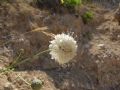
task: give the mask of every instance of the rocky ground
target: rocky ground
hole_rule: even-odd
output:
[[[116,12],[119,13],[119,10],[115,9],[109,10],[105,8],[92,5],[83,5],[78,9],[77,16],[73,12],[73,14],[66,12],[60,13],[56,12],[52,12],[49,10],[39,8],[29,3],[18,0],[17,2],[3,3],[5,4],[0,5],[0,67],[1,69],[8,65],[19,56],[20,52],[22,51],[21,59],[24,59],[30,57],[39,51],[42,51],[48,49],[49,42],[52,38],[44,33],[40,31],[32,32],[31,31],[37,28],[45,27],[49,28],[44,32],[56,34],[64,32],[64,33],[73,32],[79,46],[77,55],[74,60],[64,65],[60,65],[55,61],[50,59],[50,55],[48,53],[42,55],[36,59],[31,62],[27,62],[16,67],[15,71],[9,72],[4,74],[0,74],[0,90],[31,90],[31,87],[18,77],[19,75],[25,79],[26,81],[31,82],[34,76],[40,79],[44,82],[41,90],[120,90],[120,30],[119,19],[115,15]],[[91,10],[94,14],[94,18],[88,24],[84,24],[81,16],[86,10]],[[6,89],[7,86],[10,89]]]

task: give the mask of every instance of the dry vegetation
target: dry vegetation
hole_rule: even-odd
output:
[[[35,76],[44,82],[41,90],[120,90],[120,15],[120,11],[118,6],[116,9],[109,10],[101,6],[96,6],[92,4],[87,4],[77,8],[77,12],[72,13],[67,10],[63,6],[61,10],[56,11],[57,9],[53,10],[41,8],[39,8],[27,0],[11,0],[11,2],[7,3],[0,4],[0,68],[1,70],[7,66],[9,66],[13,60],[23,60],[32,56],[40,51],[48,49],[49,42],[51,39],[51,35],[61,33],[74,32],[75,37],[77,35],[76,39],[78,43],[78,49],[77,56],[70,62],[66,64],[61,65],[50,58],[50,54],[46,53],[36,57],[37,58],[32,58],[32,61],[28,61],[19,65],[15,66],[15,71],[9,71],[4,73],[0,73],[0,90],[32,90],[30,86],[27,84],[20,78],[17,76],[21,76],[26,82],[32,83],[31,82]],[[87,11],[92,11],[95,17],[87,23],[83,23],[82,15]],[[39,28],[41,30],[35,30]]]

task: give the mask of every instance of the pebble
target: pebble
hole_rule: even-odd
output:
[[[105,46],[103,45],[105,44],[99,44],[96,46],[101,47]]]
[[[98,44],[97,46],[101,48],[100,49],[106,48],[105,47],[105,45],[103,44]]]

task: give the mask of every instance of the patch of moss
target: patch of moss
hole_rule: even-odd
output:
[[[68,7],[75,7],[76,5],[80,5],[82,2],[82,0],[62,0],[64,5]]]
[[[82,16],[83,21],[85,24],[89,22],[93,19],[94,15],[93,12],[89,11],[85,12]]]

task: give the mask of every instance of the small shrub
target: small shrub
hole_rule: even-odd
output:
[[[82,4],[82,0],[61,0],[61,2],[62,6],[68,9],[69,13],[76,13],[77,10],[76,10],[78,6]]]
[[[51,10],[55,12],[64,12],[66,9],[66,11],[69,10],[67,11],[73,13],[77,10],[74,10],[77,8],[75,7],[79,5],[83,2],[80,2],[83,0],[35,0],[36,5],[40,8]],[[65,9],[64,11],[62,10]]]
[[[34,78],[31,84],[31,86],[32,90],[41,90],[42,86],[43,86],[44,82],[39,79],[35,78]]]
[[[82,2],[82,0],[61,0],[65,6],[70,7],[75,7],[76,5],[80,5]]]
[[[91,21],[92,20],[94,15],[93,16],[93,12],[89,11],[88,11],[86,12],[82,15],[83,22],[85,23],[85,24]]]

